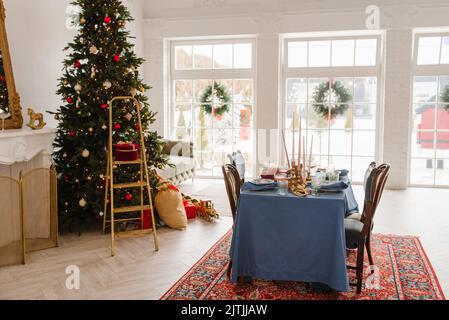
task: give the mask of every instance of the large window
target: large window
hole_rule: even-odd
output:
[[[449,64],[449,35],[417,35],[415,53],[415,73],[413,89],[413,114],[411,138],[411,162],[410,181],[411,185],[432,186],[449,186],[449,73],[447,64]]]
[[[222,176],[221,167],[227,160],[227,155],[238,150],[242,152],[246,160],[248,173],[252,174],[254,162],[254,122],[255,100],[254,42],[250,40],[221,40],[213,41],[173,42],[171,46],[171,81],[170,126],[172,138],[193,142],[198,176]]]
[[[292,154],[293,146],[293,126],[298,130],[300,118],[303,136],[307,139],[307,147],[309,151],[313,138],[313,164],[323,167],[332,166],[338,169],[349,169],[355,182],[363,181],[364,173],[369,163],[375,160],[376,156],[378,101],[379,55],[379,37],[346,38],[314,39],[285,39],[284,76],[285,85],[284,96],[284,129],[290,156],[296,158],[298,147],[295,145],[295,155]]]

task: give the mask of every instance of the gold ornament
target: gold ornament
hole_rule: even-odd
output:
[[[79,203],[80,207],[85,207],[87,205],[87,201],[83,198],[81,199],[80,199]]]
[[[112,83],[111,82],[107,80],[107,82],[106,80],[103,84],[103,87],[107,90],[111,88],[112,87]]]
[[[38,130],[43,128],[46,124],[44,121],[42,113],[35,113],[33,109],[32,108],[28,108],[28,115],[30,118],[30,120],[27,126],[34,130]],[[36,122],[37,120],[38,124],[36,126]]]
[[[90,154],[89,150],[85,149],[82,151],[82,155],[84,158],[88,158],[90,155]]]
[[[78,83],[77,83],[74,88],[77,92],[80,92],[82,90],[82,86]]]
[[[98,54],[99,51],[97,47],[93,45],[93,46],[90,47],[89,50],[90,53],[95,55]]]
[[[80,20],[79,21],[81,25],[85,24],[86,23],[86,19],[84,17],[80,17]]]

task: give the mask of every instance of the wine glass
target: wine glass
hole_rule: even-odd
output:
[[[279,186],[279,194],[283,196],[284,196],[288,194],[288,179],[286,174],[284,173],[277,172],[274,177],[277,182],[278,182]]]

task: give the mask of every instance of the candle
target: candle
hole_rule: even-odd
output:
[[[312,156],[313,146],[313,142],[314,136],[312,135],[310,148],[309,161],[309,171],[311,171]]]
[[[293,112],[293,134],[292,151],[292,158],[294,162],[295,152],[295,126],[296,112]]]
[[[306,169],[306,151],[307,147],[305,141],[305,137],[303,137],[303,169],[304,175],[305,177]]]
[[[301,144],[302,130],[301,123],[301,119],[299,116],[299,137],[298,154],[298,170],[301,170],[301,150],[302,152]]]

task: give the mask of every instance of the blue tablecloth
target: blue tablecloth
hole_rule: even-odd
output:
[[[347,275],[344,220],[347,209],[346,196],[344,192],[336,193],[322,194],[317,197],[312,196],[301,198],[289,194],[284,196],[280,195],[278,190],[256,192],[242,191],[240,198],[230,254],[233,261],[232,281],[236,282],[239,276],[271,280],[285,280],[318,283],[323,283],[338,291],[348,291],[349,287]]]

